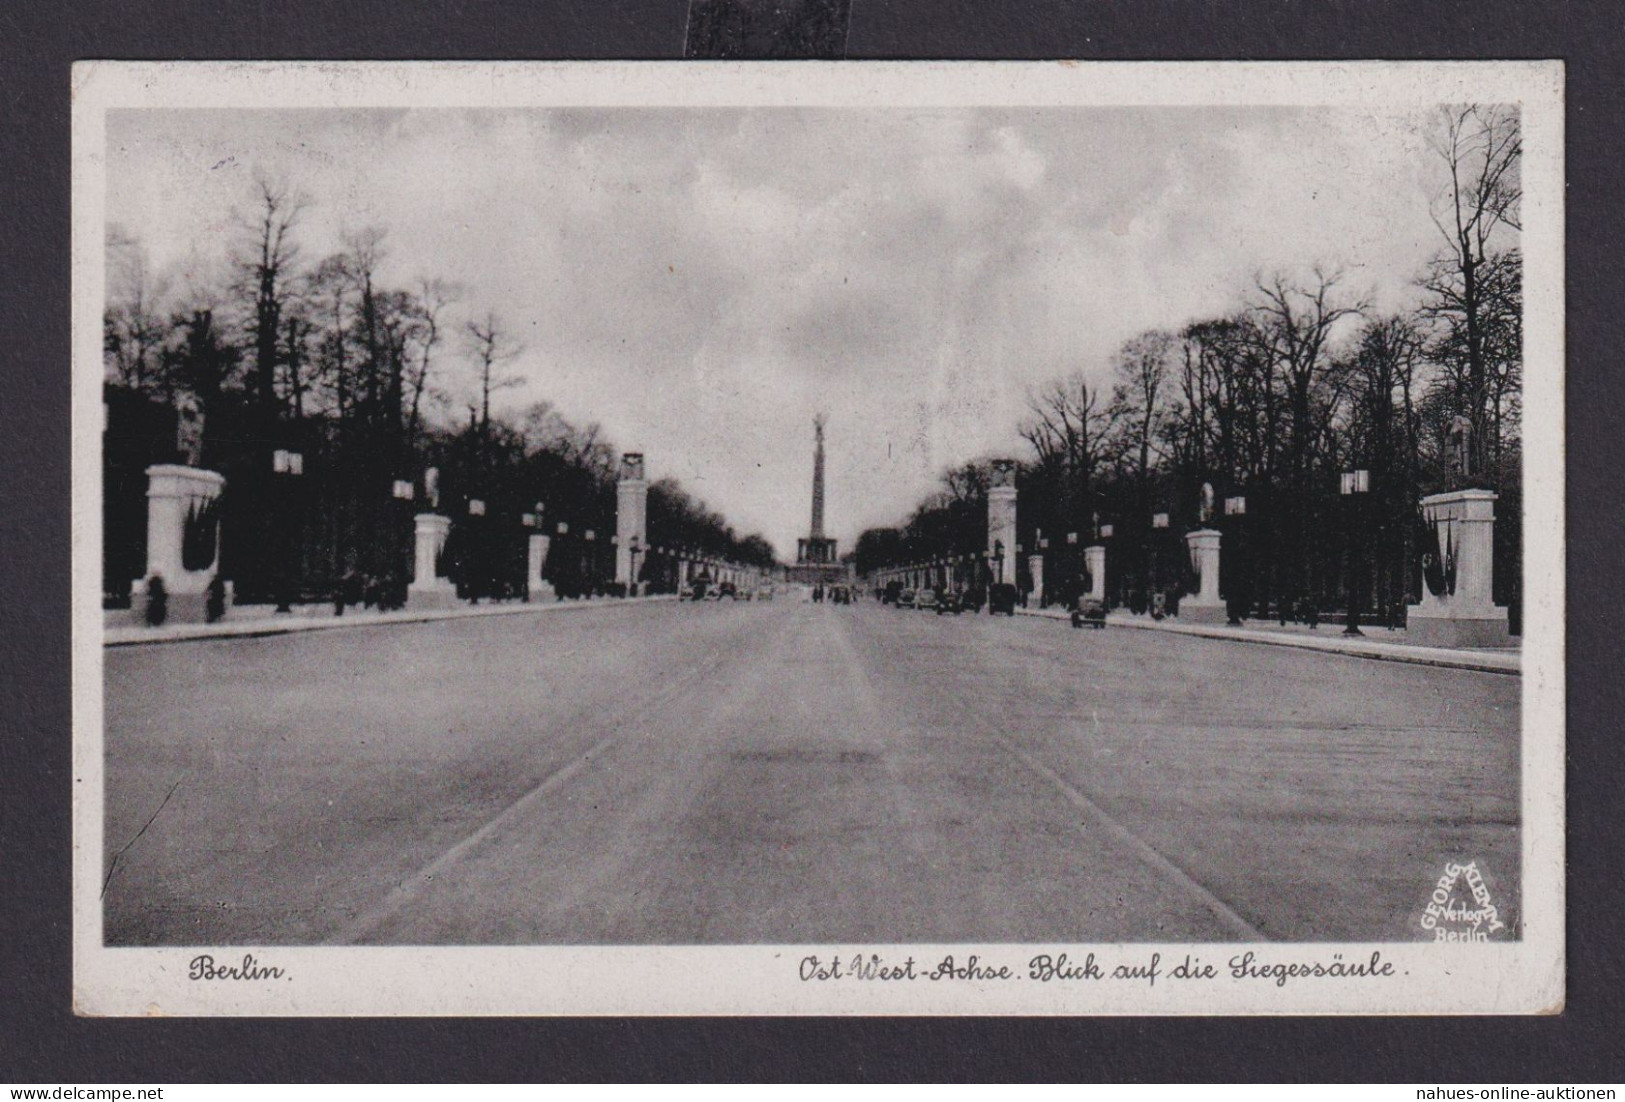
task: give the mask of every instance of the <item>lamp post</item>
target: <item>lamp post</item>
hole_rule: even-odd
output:
[[[1066,590],[1063,594],[1064,601],[1070,607],[1075,607],[1077,598],[1082,588],[1085,567],[1079,558],[1078,546],[1080,541],[1078,532],[1070,531],[1065,534],[1066,552]]]
[[[1102,575],[1098,588],[1102,596],[1102,607],[1110,607],[1110,592],[1107,585],[1110,570],[1106,564],[1116,561],[1104,554],[1106,540],[1112,540],[1114,533],[1114,525],[1110,523],[1104,523],[1099,526],[1098,537],[1102,550],[1102,564],[1101,571]],[[1122,570],[1119,566],[1118,571],[1120,580],[1119,595],[1119,606],[1123,599],[1121,583]]]
[[[298,550],[299,542],[293,528],[296,509],[293,503],[296,481],[303,474],[303,457],[300,452],[288,449],[275,449],[272,458],[273,479],[279,487],[276,497],[279,503],[279,528],[283,533],[275,578],[276,596],[275,613],[290,613],[293,584],[293,560]]]
[[[541,526],[542,516],[541,503],[537,503],[536,508],[521,515],[521,524],[527,531],[525,553],[525,562],[524,585],[520,593],[522,602],[529,603],[531,590],[537,587],[540,581],[540,577],[532,577],[532,564],[530,552],[531,534],[535,534]]]
[[[487,544],[487,530],[483,519],[486,515],[486,504],[483,499],[470,497],[467,501],[466,511],[468,520],[469,538],[463,545],[468,549],[466,556],[465,583],[471,603],[478,604],[486,588],[487,561],[490,553]]]
[[[1038,533],[1036,539],[1037,552],[1040,557],[1042,568],[1046,575],[1046,585],[1041,595],[1040,606],[1052,603],[1051,595],[1056,583],[1063,583],[1058,571],[1054,569],[1049,552],[1050,539]],[[1055,578],[1054,584],[1049,582],[1049,578]]]
[[[556,545],[549,560],[555,563],[553,581],[559,598],[579,596],[579,577],[575,573],[572,564],[577,560],[570,553],[566,538],[569,533],[569,524],[561,519],[555,526]]]
[[[1341,495],[1349,500],[1349,529],[1347,578],[1348,594],[1348,608],[1344,636],[1363,636],[1359,626],[1360,610],[1360,595],[1359,576],[1362,564],[1360,552],[1362,532],[1361,502],[1369,491],[1369,470],[1359,469],[1342,473],[1340,487]]]
[[[1153,607],[1155,615],[1160,619],[1160,610],[1156,609],[1157,598],[1160,593],[1160,546],[1162,538],[1158,533],[1167,530],[1171,524],[1168,512],[1153,513],[1150,553],[1150,587],[1147,597],[1148,604]]]
[[[381,606],[387,609],[403,607],[406,600],[406,590],[412,554],[413,526],[411,505],[415,497],[415,486],[412,480],[396,479],[392,482],[391,497],[394,504],[394,523],[398,533],[394,543],[395,552],[389,565],[388,585],[379,593]]]
[[[1229,554],[1242,560],[1242,568],[1231,575],[1238,579],[1246,579],[1249,575],[1241,537],[1242,519],[1246,513],[1246,496],[1236,495],[1226,497],[1223,504],[1224,516],[1232,518],[1231,527],[1234,537],[1234,545]],[[1245,580],[1238,585],[1233,583],[1230,587],[1232,594],[1227,602],[1228,624],[1232,626],[1240,626],[1250,598],[1251,587]]]

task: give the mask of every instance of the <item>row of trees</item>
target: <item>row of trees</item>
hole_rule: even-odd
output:
[[[182,277],[153,270],[138,240],[115,228],[108,238],[109,295],[104,318],[106,436],[106,589],[118,597],[144,569],[144,468],[155,462],[182,461],[220,471],[229,481],[221,507],[222,573],[235,582],[239,599],[263,599],[281,586],[326,593],[358,575],[403,586],[410,571],[411,514],[435,507],[461,522],[452,564],[470,590],[502,593],[524,583],[522,517],[541,506],[551,529],[566,525],[565,544],[593,530],[605,556],[613,529],[618,452],[596,424],[578,424],[544,401],[508,417],[495,408],[502,392],[521,384],[513,368],[524,350],[498,315],[463,308],[461,288],[431,277],[400,287],[383,277],[389,238],[377,227],[347,234],[331,255],[306,257],[299,232],[310,201],[286,185],[262,178],[255,182],[250,211],[239,215],[218,266],[194,261]],[[715,558],[771,567],[773,550],[761,536],[743,536],[669,479],[650,487],[649,543]],[[602,573],[583,547],[555,558],[561,589],[582,589]],[[301,474],[276,469],[278,451],[299,454]],[[469,500],[484,504],[479,520],[470,519]]]
[[[1417,281],[1418,305],[1406,313],[1377,315],[1339,271],[1261,277],[1228,314],[1138,334],[1119,347],[1103,383],[1082,370],[1051,381],[1031,396],[1029,418],[1019,431],[1031,449],[1018,472],[1023,547],[1029,553],[1048,541],[1046,589],[1059,600],[1072,600],[1081,582],[1081,549],[1110,525],[1111,598],[1136,605],[1154,590],[1178,590],[1187,580],[1178,530],[1210,525],[1226,530],[1224,588],[1252,610],[1300,604],[1336,605],[1355,580],[1377,614],[1399,610],[1420,591],[1418,505],[1421,495],[1470,483],[1500,492],[1496,530],[1496,597],[1516,607],[1520,533],[1521,259],[1517,245],[1520,147],[1514,110],[1474,106],[1440,112],[1433,139],[1446,180],[1432,210],[1444,244]],[[866,532],[855,547],[859,570],[984,551],[986,462],[956,467],[900,527]],[[1368,470],[1370,493],[1350,500],[1339,492],[1342,471]],[[1226,517],[1224,502],[1244,497],[1245,513]],[[1152,527],[1157,513],[1170,514],[1169,530]]]

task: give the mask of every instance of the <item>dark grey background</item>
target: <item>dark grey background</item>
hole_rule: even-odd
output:
[[[1542,1019],[998,1020],[79,1020],[70,1011],[69,415],[69,67],[74,59],[626,58],[838,54],[839,12],[795,42],[712,26],[689,36],[690,0],[505,0],[442,2],[286,0],[277,4],[127,0],[122,3],[6,4],[0,11],[0,580],[0,1080],[24,1084],[270,1080],[1142,1080],[1386,1080],[1437,1083],[1621,1081],[1625,819],[1618,811],[1622,759],[1621,602],[1621,261],[1619,145],[1624,18],[1609,0],[1543,4],[1401,0],[849,0],[843,52],[849,58],[1098,58],[1102,59],[1563,58],[1568,62],[1569,770],[1569,1003],[1563,1016]]]

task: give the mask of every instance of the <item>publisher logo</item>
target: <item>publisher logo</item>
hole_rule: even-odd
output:
[[[1507,928],[1475,861],[1463,864],[1448,863],[1435,884],[1421,915],[1420,924],[1426,937],[1438,942],[1487,941]]]

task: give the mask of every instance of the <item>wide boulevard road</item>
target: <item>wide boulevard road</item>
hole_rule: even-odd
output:
[[[1077,632],[1056,621],[815,605],[782,596],[772,603],[635,604],[247,639],[113,648],[107,651],[107,942],[127,945],[1048,942],[1135,940],[1416,939],[1421,911],[1446,862],[1476,860],[1503,915],[1517,918],[1519,679],[1128,629]]]

